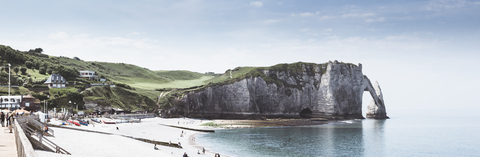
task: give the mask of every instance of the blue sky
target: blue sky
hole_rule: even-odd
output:
[[[393,108],[429,108],[428,104],[441,104],[439,108],[456,108],[455,105],[465,108],[480,108],[476,100],[480,76],[476,65],[480,62],[480,1],[469,0],[393,1],[337,1],[212,1],[156,1],[150,0],[116,1],[13,1],[0,0],[2,8],[0,12],[0,44],[8,45],[16,49],[25,50],[42,47],[47,55],[77,57],[89,61],[121,62],[133,64],[153,70],[188,70],[200,72],[212,71],[220,73],[238,66],[268,66],[280,63],[290,63],[299,61],[321,63],[331,60],[363,64],[364,72],[372,80],[378,80],[385,93],[386,102],[394,102]],[[405,99],[412,96],[413,100]]]

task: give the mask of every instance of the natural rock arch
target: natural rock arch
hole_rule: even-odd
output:
[[[368,91],[372,97],[372,99],[370,103],[367,107],[367,111],[366,118],[381,119],[385,119],[389,118],[386,114],[386,109],[384,104],[383,95],[380,87],[377,81],[375,84],[375,86],[373,86],[367,76],[364,76],[364,80],[367,84],[364,91]]]

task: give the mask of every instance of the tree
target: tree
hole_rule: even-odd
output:
[[[20,69],[18,67],[14,67],[13,70],[16,74],[17,76]]]
[[[22,67],[20,70],[22,73],[22,75],[25,75],[27,70],[27,68],[26,67]]]
[[[41,48],[37,48],[33,51],[40,53],[44,52],[43,51],[43,49]]]
[[[41,66],[41,62],[38,60],[34,62],[34,68],[38,70],[39,70],[40,66]]]
[[[25,65],[28,69],[32,69],[33,65],[34,64],[30,61],[26,61],[25,64]]]
[[[52,73],[53,75],[53,69],[50,67],[48,67],[46,71],[47,73],[51,75]]]
[[[45,75],[47,71],[45,67],[40,67],[39,72],[41,74]]]
[[[74,78],[78,77],[79,73],[76,69],[68,67],[65,67],[61,65],[57,65],[56,67],[55,65],[55,70],[53,70],[53,73],[62,75],[65,79],[69,80],[73,80]]]

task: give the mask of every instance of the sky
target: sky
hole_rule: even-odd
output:
[[[16,1],[0,0],[0,43],[22,51],[41,47],[46,54],[55,56],[78,57],[83,60],[134,64],[152,70],[188,70],[202,73],[209,71],[221,73],[239,66],[269,66],[281,63],[306,62],[323,63],[335,60],[363,65],[363,73],[373,81],[378,81],[383,90],[387,109],[428,109],[433,107],[441,109],[480,109],[478,101],[480,84],[480,76],[477,64],[480,63],[480,0],[399,0],[385,1],[377,0],[357,1],[353,0],[295,1],[248,1],[240,0],[222,1],[214,0],[156,1],[152,0],[116,1],[111,0],[93,1],[89,0],[79,1],[66,0],[60,1]]]

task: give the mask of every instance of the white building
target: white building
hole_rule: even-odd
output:
[[[22,101],[23,96],[19,95],[20,96],[14,95],[16,96],[10,95],[12,96],[0,96],[0,108],[6,109],[7,108],[20,108],[20,104]]]
[[[44,84],[48,86],[50,88],[66,88],[66,84],[68,84],[68,82],[59,74],[52,74],[47,80]]]
[[[80,75],[79,76],[80,78],[84,78],[92,80],[97,80],[98,82],[98,75],[94,72],[96,71],[90,71],[86,70],[84,71],[79,71]]]

